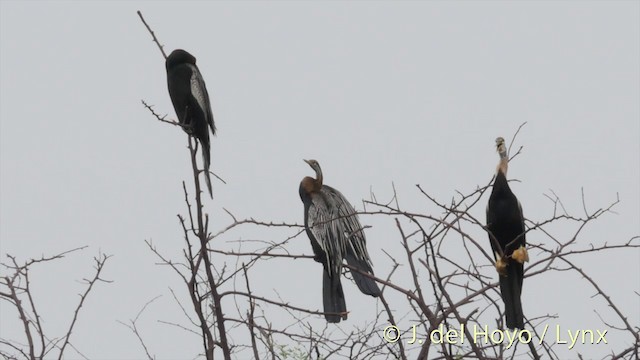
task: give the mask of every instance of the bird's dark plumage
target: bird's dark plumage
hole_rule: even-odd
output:
[[[500,291],[505,305],[506,324],[508,328],[524,329],[524,319],[521,301],[521,296],[523,281],[523,263],[528,260],[525,244],[526,246],[524,219],[520,203],[509,187],[506,176],[508,160],[503,138],[497,138],[496,142],[501,159],[493,186],[492,192],[487,207],[487,226],[492,249],[496,260],[496,268],[499,274]]]
[[[300,182],[299,193],[304,206],[304,225],[315,255],[314,259],[323,264],[323,301],[325,317],[328,322],[336,323],[347,319],[347,312],[345,300],[340,278],[342,270],[343,258],[351,266],[365,273],[373,274],[371,263],[366,247],[366,240],[354,208],[338,190],[323,184],[323,176],[318,162],[314,160],[305,160],[316,172],[316,179],[307,176]],[[353,278],[361,292],[378,298],[381,292],[374,280],[362,274],[352,271]]]
[[[197,66],[195,57],[184,50],[176,49],[166,59],[167,80],[169,93],[179,121],[184,131],[196,138],[202,146],[202,151],[206,184],[210,194],[212,197],[212,191],[209,171],[210,163],[210,145],[209,128],[214,136],[215,128],[209,96],[202,76]]]

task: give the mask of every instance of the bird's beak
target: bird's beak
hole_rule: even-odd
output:
[[[303,159],[303,161],[309,165],[311,165],[309,160]]]

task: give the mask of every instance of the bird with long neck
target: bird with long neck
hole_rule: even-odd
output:
[[[496,140],[496,145],[500,158],[497,169],[497,172],[503,174],[506,184],[506,178],[508,169],[508,165],[509,159],[507,154],[507,150],[504,138],[498,137]],[[511,257],[512,258],[521,264],[529,261],[529,257],[526,249],[524,246],[520,246],[520,247],[512,252]],[[499,272],[504,271],[503,266],[506,266],[501,258],[496,264]]]
[[[498,137],[495,141],[500,158],[496,171],[496,175],[491,194],[487,207],[487,228],[492,249],[495,256],[495,264],[499,277],[500,292],[505,305],[506,327],[524,329],[524,317],[522,309],[521,296],[524,273],[523,263],[529,259],[525,246],[526,242],[524,220],[521,206],[517,198],[508,185],[507,174],[509,160],[504,138]]]
[[[500,182],[504,181],[504,185],[508,187],[506,180],[507,173],[508,169],[508,158],[507,151],[504,138],[498,137],[495,141],[497,150],[500,158],[497,167],[496,171],[497,173],[496,178],[496,182],[499,182],[498,177],[500,177]],[[504,254],[499,252],[495,252],[495,256],[496,260],[495,266],[497,271],[500,275],[506,275],[507,262],[504,258]]]
[[[347,309],[343,289],[340,279],[342,267],[344,244],[339,232],[334,231],[337,227],[335,218],[338,214],[327,192],[333,189],[329,187],[323,187],[323,180],[322,171],[319,164],[316,160],[303,160],[316,172],[316,179],[307,176],[302,179],[299,189],[299,193],[304,205],[304,219],[305,229],[310,240],[314,254],[314,260],[323,264],[323,303],[326,320],[331,323],[336,323],[347,319]]]
[[[381,293],[374,279],[368,277],[374,275],[371,262],[366,247],[366,239],[355,210],[342,193],[330,186],[323,183],[323,175],[319,163],[315,160],[304,160],[315,172],[316,178],[305,176],[300,183],[299,194],[304,206],[304,225],[315,255],[314,260],[323,264],[323,301],[325,317],[328,322],[336,323],[347,319],[347,309],[341,279],[343,260],[347,260],[354,281],[362,293],[376,297]]]

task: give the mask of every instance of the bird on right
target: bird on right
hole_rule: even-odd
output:
[[[496,262],[495,264],[499,277],[500,292],[505,305],[506,326],[510,329],[524,329],[524,318],[521,301],[521,295],[523,282],[524,262],[529,261],[526,246],[524,219],[521,205],[517,198],[510,188],[507,181],[508,157],[504,138],[498,137],[495,142],[500,158],[493,187],[486,210],[487,226],[490,242]]]

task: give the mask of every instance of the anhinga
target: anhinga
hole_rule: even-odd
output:
[[[499,136],[496,140],[497,150],[500,156],[500,160],[491,195],[488,203],[486,212],[490,243],[496,260],[496,269],[499,274],[500,291],[505,305],[506,324],[508,328],[524,329],[524,319],[521,301],[521,294],[523,282],[523,263],[529,259],[525,246],[526,245],[524,219],[520,203],[509,187],[507,180],[508,158],[504,139]]]
[[[351,266],[365,273],[373,274],[372,265],[366,247],[366,239],[354,208],[339,191],[323,183],[323,176],[319,163],[315,160],[303,160],[315,170],[316,178],[306,177],[302,179],[299,189],[299,193],[304,206],[304,225],[315,255],[314,260],[323,264],[323,303],[326,321],[336,323],[347,319],[347,312],[345,300],[340,278],[342,269],[343,259]],[[351,271],[353,278],[362,293],[376,297],[380,296],[380,291],[375,281],[359,273]]]
[[[196,64],[196,58],[185,50],[176,49],[166,59],[167,80],[169,93],[180,124],[186,133],[195,137],[202,146],[202,153],[204,165],[205,180],[211,197],[212,197],[212,190],[209,171],[210,163],[210,148],[209,127],[215,136],[215,127],[208,93],[202,76]]]

